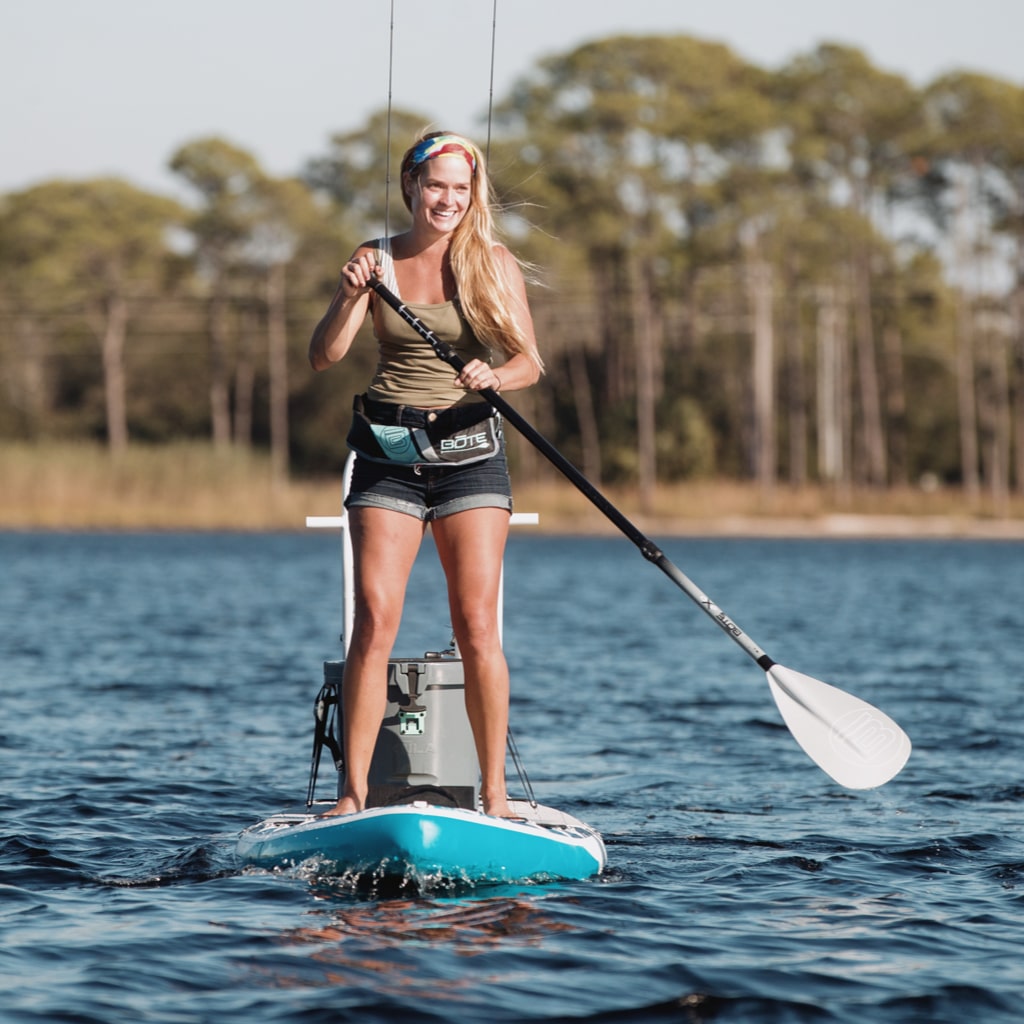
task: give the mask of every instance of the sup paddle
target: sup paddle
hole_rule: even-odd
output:
[[[485,388],[478,393],[580,490],[638,549],[702,609],[765,671],[772,695],[791,734],[814,762],[840,785],[853,789],[869,789],[886,783],[902,769],[910,756],[911,744],[907,735],[891,718],[864,701],[822,681],[780,665],[770,658],[734,621],[665,556],[663,552],[589,482],[585,477],[496,391]],[[436,355],[460,373],[466,362],[420,320],[385,286],[374,278],[369,286],[432,347]]]

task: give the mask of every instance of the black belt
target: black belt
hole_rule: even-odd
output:
[[[427,409],[376,400],[364,395],[356,395],[354,401],[354,409],[362,412],[376,424],[417,428],[424,428],[429,425],[446,431],[459,429],[471,426],[494,415],[496,410],[485,401],[475,401],[471,403],[440,409]]]

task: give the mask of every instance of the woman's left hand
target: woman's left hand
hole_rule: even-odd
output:
[[[477,391],[488,389],[499,391],[501,387],[501,381],[496,370],[486,363],[477,359],[468,362],[456,379],[456,383],[468,390]]]

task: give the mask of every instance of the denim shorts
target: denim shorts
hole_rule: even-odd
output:
[[[503,437],[499,452],[491,458],[464,465],[424,465],[412,466],[375,462],[357,455],[345,504],[346,508],[369,507],[389,509],[410,515],[424,521],[440,518],[471,509],[491,507],[512,511],[513,503]]]

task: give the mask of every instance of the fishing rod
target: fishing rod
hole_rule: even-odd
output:
[[[868,789],[887,783],[904,767],[912,751],[909,737],[893,720],[872,705],[836,687],[777,663],[689,578],[540,433],[495,390],[488,388],[477,392],[508,421],[638,548],[645,559],[658,567],[766,672],[769,687],[786,725],[802,749],[836,782],[850,789]],[[402,303],[383,283],[373,276],[369,287],[431,346],[436,355],[460,374],[467,363]]]

